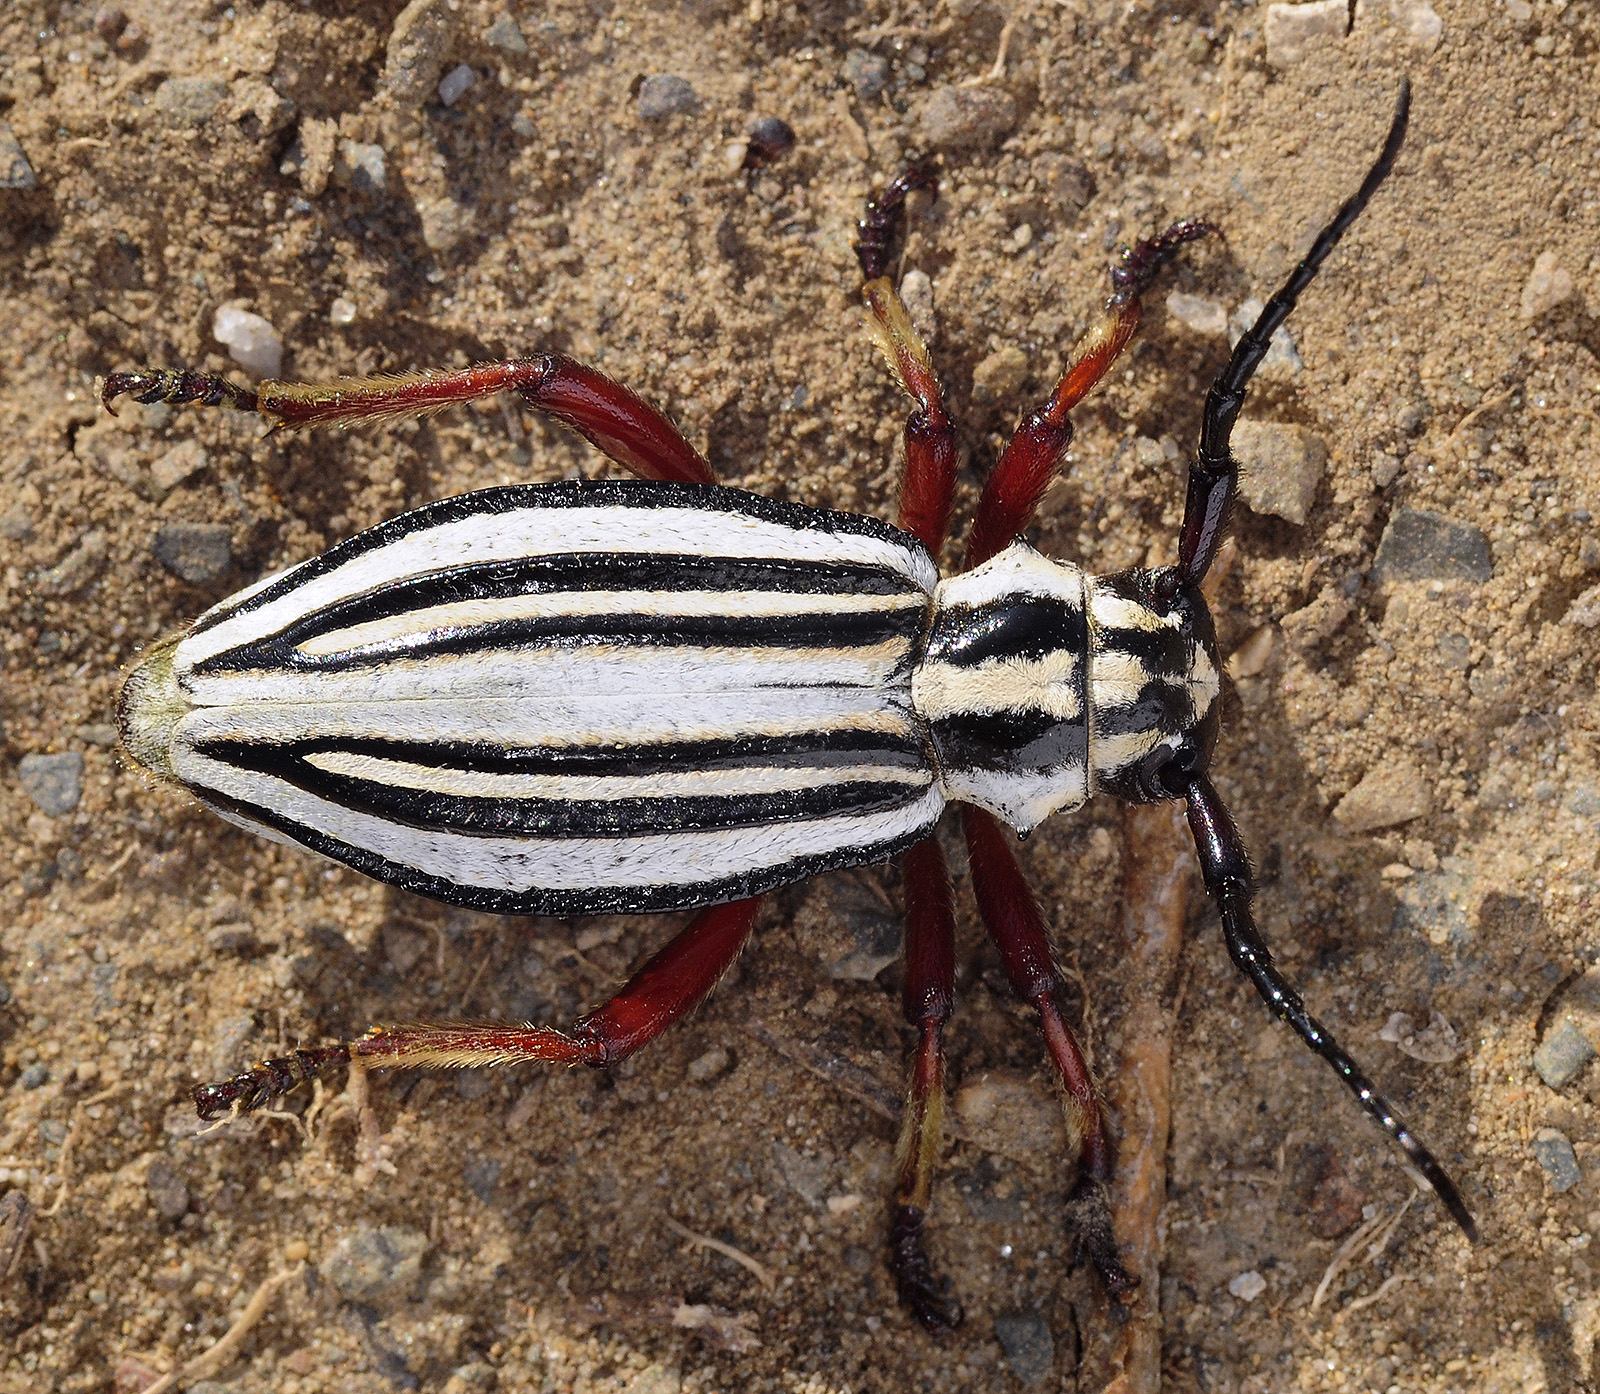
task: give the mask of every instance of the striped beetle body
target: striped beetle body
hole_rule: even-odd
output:
[[[960,448],[931,359],[885,270],[896,207],[932,175],[909,170],[869,207],[857,247],[871,327],[897,382],[912,398],[898,527],[718,488],[709,464],[660,412],[595,370],[553,354],[458,370],[246,389],[207,374],[162,369],[111,374],[101,397],[233,405],[287,427],[421,414],[502,391],[578,431],[637,479],[508,487],[439,502],[384,523],[225,601],[152,652],[126,684],[119,715],[133,756],[234,821],[439,899],[491,910],[559,914],[701,908],[609,1001],[565,1030],[529,1023],[414,1022],[374,1027],[355,1040],[297,1049],[194,1092],[202,1117],[248,1110],[341,1063],[440,1067],[532,1061],[610,1065],[639,1049],[708,995],[751,937],[762,892],[822,870],[900,856],[905,903],[903,1014],[916,1035],[890,1213],[889,1263],[901,1298],[931,1331],[961,1320],[922,1243],[941,1128],[945,1028],[955,1003],[955,906],[938,819],[956,801],[976,906],[1014,992],[1033,1012],[1062,1092],[1077,1172],[1066,1223],[1114,1297],[1132,1293],[1109,1218],[1112,1148],[1093,1078],[1064,1014],[1049,926],[999,822],[1021,832],[1102,792],[1137,802],[1180,798],[1230,955],[1270,1008],[1324,1059],[1429,1183],[1469,1238],[1475,1223],[1453,1181],[1280,974],[1255,920],[1245,842],[1206,773],[1218,731],[1218,650],[1201,586],[1216,557],[1239,479],[1229,434],[1274,332],[1393,167],[1405,136],[1410,92],[1405,86],[1380,158],[1237,344],[1207,396],[1173,566],[1098,576],[1044,558],[1019,539],[1072,440],[1071,412],[1110,368],[1139,324],[1139,294],[1178,249],[1216,228],[1184,221],[1122,254],[1111,294],[1044,404],[1024,417],[980,493],[960,572],[941,580],[934,559],[947,540]]]
[[[626,480],[511,486],[443,501],[389,521],[221,603],[148,657],[126,684],[119,714],[127,748],[230,820],[435,898],[496,912],[560,914],[683,909],[759,893],[819,871],[886,859],[930,833],[948,799],[985,806],[1021,832],[1103,789],[1130,798],[1170,798],[1148,775],[1181,748],[1199,769],[1215,738],[1215,645],[1203,600],[1160,614],[1147,603],[1145,572],[1098,579],[1016,543],[975,570],[944,580],[916,537],[865,517],[789,505],[714,486]]]

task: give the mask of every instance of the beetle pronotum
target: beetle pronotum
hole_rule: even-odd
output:
[[[983,489],[960,573],[941,579],[935,562],[949,522],[958,445],[929,356],[885,271],[891,231],[907,192],[932,180],[914,169],[869,207],[857,247],[872,326],[896,379],[914,401],[898,524],[775,502],[718,486],[710,466],[661,413],[597,372],[555,354],[473,368],[246,390],[211,375],[162,371],[111,374],[102,398],[232,405],[285,427],[407,416],[512,389],[531,407],[570,425],[639,478],[504,487],[444,500],[397,517],[222,602],[147,656],[125,685],[119,721],[132,756],[233,821],[430,897],[497,912],[563,914],[699,908],[700,914],[604,1006],[568,1030],[442,1022],[375,1027],[353,1042],[300,1050],[195,1092],[202,1116],[249,1109],[352,1056],[374,1066],[479,1065],[532,1059],[607,1066],[637,1050],[705,997],[747,941],[761,894],[819,870],[902,857],[906,895],[904,1015],[918,1032],[892,1207],[891,1259],[901,1296],[931,1330],[960,1320],[927,1260],[921,1237],[941,1119],[944,1029],[952,1010],[954,905],[936,827],[946,803],[958,802],[981,917],[1019,997],[1036,1009],[1082,1165],[1069,1220],[1113,1295],[1130,1288],[1106,1214],[1111,1151],[1094,1084],[1056,1001],[1060,984],[1044,920],[1000,824],[1021,833],[1100,792],[1137,802],[1182,799],[1231,955],[1270,1007],[1331,1065],[1434,1189],[1469,1238],[1475,1226],[1455,1185],[1278,972],[1251,916],[1251,874],[1242,840],[1206,774],[1218,731],[1220,680],[1212,620],[1199,587],[1216,555],[1237,487],[1229,434],[1272,335],[1393,167],[1408,125],[1407,85],[1378,160],[1238,344],[1208,396],[1174,564],[1098,577],[1040,555],[1019,538],[1073,437],[1068,414],[1105,374],[1139,324],[1141,291],[1182,245],[1215,229],[1186,221],[1124,253],[1112,274],[1114,292],[1045,404],[1025,417]]]

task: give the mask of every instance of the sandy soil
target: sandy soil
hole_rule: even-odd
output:
[[[1458,1176],[1484,1232],[1471,1250],[1425,1198],[1387,1227],[1413,1189],[1383,1139],[1231,971],[1211,914],[1197,901],[1176,984],[1176,1100],[1159,1298],[1169,1389],[1556,1392],[1585,1383],[1600,1309],[1587,1245],[1600,1227],[1600,1074],[1592,1062],[1556,1091],[1531,1064],[1600,946],[1597,926],[1600,405],[1600,20],[1584,3],[1437,3],[1440,37],[1416,7],[1361,0],[1353,31],[1268,62],[1264,7],[1060,1],[910,5],[455,3],[410,9],[391,55],[399,3],[128,0],[123,17],[90,4],[15,0],[0,15],[0,111],[27,161],[0,192],[0,606],[3,610],[0,1177],[37,1209],[0,1294],[0,1389],[136,1391],[200,1355],[274,1274],[290,1273],[208,1390],[1100,1390],[1117,1317],[1062,1237],[1063,1141],[1034,1040],[963,897],[951,1078],[968,1121],[998,1100],[997,1120],[947,1148],[930,1243],[969,1312],[958,1335],[933,1341],[898,1310],[880,1253],[891,1122],[861,1098],[894,1097],[902,1061],[890,872],[833,878],[771,898],[744,963],[700,1015],[615,1074],[379,1077],[366,1100],[292,1097],[281,1114],[198,1137],[185,1091],[282,1044],[440,1012],[561,1021],[598,1002],[675,926],[658,920],[514,921],[447,911],[239,832],[128,766],[108,725],[124,666],[223,593],[412,505],[487,484],[600,471],[593,451],[503,402],[389,429],[264,439],[244,416],[95,405],[95,376],[130,365],[233,367],[210,329],[222,305],[262,314],[283,337],[285,377],[457,363],[559,347],[602,366],[669,410],[733,484],[798,501],[887,513],[903,409],[864,336],[848,239],[865,195],[914,152],[944,142],[944,197],[915,211],[905,265],[929,277],[937,359],[965,434],[959,522],[1016,415],[1041,394],[1099,298],[1114,245],[1186,214],[1216,218],[1228,240],[1192,249],[1152,297],[1140,342],[1082,413],[1070,468],[1045,501],[1035,542],[1101,571],[1169,556],[1203,389],[1228,349],[1199,313],[1164,308],[1170,289],[1233,307],[1268,292],[1376,151],[1402,72],[1416,82],[1413,134],[1395,174],[1290,324],[1299,359],[1260,380],[1246,416],[1304,428],[1327,446],[1303,524],[1244,512],[1217,608],[1224,653],[1242,652],[1216,769],[1261,865],[1263,924],[1310,999]],[[1095,803],[1021,848],[1077,982],[1067,1004],[1107,1078],[1122,1054],[1119,810]],[[1379,539],[1420,510],[1476,531],[1377,570]],[[799,143],[763,170],[740,169],[751,120],[786,119]],[[689,110],[642,119],[640,80],[668,73],[693,86]],[[775,1283],[684,1238],[667,1220],[754,1256]],[[446,107],[436,83],[462,63],[477,80]],[[857,1067],[849,1090],[796,1061]],[[1352,1234],[1351,1261],[1312,1297]]]

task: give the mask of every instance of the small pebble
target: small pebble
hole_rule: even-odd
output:
[[[881,56],[859,48],[848,51],[842,70],[844,78],[854,89],[859,99],[864,102],[871,101],[881,95],[888,83],[890,72],[888,61]]]
[[[372,194],[381,194],[387,191],[386,153],[382,145],[345,140],[339,143],[339,160],[335,168],[342,184],[357,191]]]
[[[447,107],[453,107],[460,98],[479,80],[476,72],[469,64],[461,64],[452,69],[441,78],[437,89],[440,102]]]
[[[25,1090],[34,1090],[44,1085],[49,1080],[49,1073],[48,1066],[42,1062],[35,1062],[24,1069],[20,1076],[21,1087]]]
[[[82,792],[83,756],[77,752],[64,752],[55,754],[30,754],[22,756],[17,765],[18,780],[24,791],[41,811],[53,817],[63,816],[77,808]]]
[[[1370,468],[1371,477],[1375,486],[1381,490],[1393,483],[1400,471],[1402,462],[1396,456],[1383,452],[1377,452]]]
[[[774,115],[758,119],[750,125],[748,137],[748,154],[750,158],[768,161],[775,160],[793,148],[796,142],[795,131],[784,121]]]
[[[1173,290],[1167,297],[1166,304],[1169,313],[1182,324],[1193,332],[1204,336],[1221,338],[1228,333],[1228,316],[1225,306],[1213,300]]]
[[[261,316],[235,307],[223,306],[215,312],[212,329],[213,337],[228,348],[233,360],[261,378],[276,378],[282,367],[283,343],[281,336],[271,323]]]
[[[150,103],[151,109],[160,114],[170,126],[196,128],[206,123],[229,95],[229,85],[219,78],[168,78],[157,87]]]
[[[39,573],[35,580],[36,589],[44,595],[59,596],[72,594],[81,589],[97,576],[107,558],[109,550],[109,537],[103,530],[94,529],[84,535],[77,545],[54,566]]]
[[[309,1257],[310,1249],[308,1244],[305,1240],[295,1239],[285,1244],[283,1254],[286,1261],[292,1263],[303,1261]]]
[[[648,121],[662,120],[668,117],[693,111],[699,104],[698,96],[689,82],[682,78],[671,74],[655,74],[646,78],[641,85],[637,97],[636,109],[640,119]]]
[[[0,513],[0,537],[10,541],[25,541],[34,531],[34,517],[32,509],[24,502],[19,501]]]
[[[1035,165],[1038,176],[1049,194],[1052,202],[1059,211],[1070,214],[1085,209],[1097,194],[1097,186],[1093,176],[1088,168],[1061,155],[1048,152],[1037,157]]]
[[[973,399],[978,402],[1003,401],[1015,395],[1026,382],[1031,370],[1031,361],[1026,353],[1014,345],[1008,345],[983,358],[973,369]]]
[[[343,326],[353,323],[358,313],[356,305],[348,299],[342,296],[334,299],[329,306],[328,318],[331,323],[337,326]]]
[[[919,118],[919,128],[923,143],[931,149],[955,151],[979,151],[993,149],[1012,131],[1017,121],[1016,103],[1010,93],[999,87],[946,87],[935,90],[924,103]]]
[[[994,1319],[995,1334],[1005,1354],[1006,1360],[1013,1373],[1026,1386],[1042,1385],[1050,1378],[1054,1361],[1054,1346],[1049,1324],[1041,1313],[1031,1311],[1005,1315],[997,1315]]]
[[[1577,596],[1562,617],[1562,623],[1589,629],[1600,627],[1600,584],[1587,589]]]
[[[1259,1272],[1252,1269],[1239,1274],[1230,1280],[1227,1286],[1230,1294],[1246,1302],[1252,1302],[1266,1291],[1267,1283]]]
[[[828,1171],[820,1160],[806,1157],[783,1143],[774,1143],[774,1156],[783,1179],[790,1189],[814,1206],[822,1206],[828,1186]]]
[[[182,1218],[188,1211],[190,1204],[189,1190],[182,1174],[170,1159],[159,1157],[150,1163],[146,1173],[146,1186],[151,1201],[162,1218],[172,1221]]]
[[[440,252],[452,250],[474,233],[478,225],[476,216],[472,210],[449,196],[419,196],[414,199],[414,207],[419,218],[424,243],[431,251]]]
[[[31,189],[36,186],[36,176],[21,146],[7,121],[0,121],[0,188]]]
[[[1311,3],[1269,5],[1264,26],[1267,60],[1272,67],[1284,68],[1300,63],[1311,50],[1342,42],[1348,29],[1350,12],[1346,0],[1311,0]]]
[[[411,0],[396,17],[387,40],[383,87],[397,105],[414,109],[423,106],[435,93],[449,49],[455,41],[459,5],[451,0]]]
[[[169,572],[192,584],[207,584],[223,576],[232,565],[231,536],[227,525],[181,522],[165,524],[159,528],[151,545],[151,552]]]
[[[1546,1127],[1537,1132],[1531,1144],[1535,1156],[1546,1171],[1551,1189],[1559,1193],[1570,1190],[1582,1181],[1582,1175],[1570,1140],[1559,1130]]]
[[[1240,496],[1253,513],[1275,515],[1299,526],[1304,524],[1322,478],[1329,453],[1323,440],[1295,424],[1240,420],[1235,426],[1231,448],[1241,465]]]
[[[1014,255],[1023,251],[1032,243],[1034,234],[1032,226],[1025,222],[1017,225],[1002,243],[1002,250]]]
[[[481,1157],[467,1162],[462,1169],[462,1179],[481,1203],[490,1204],[504,1164],[498,1159],[493,1157]]]
[[[97,35],[106,43],[115,43],[122,35],[128,24],[128,16],[121,6],[104,6],[97,10],[94,19],[94,28]]]
[[[381,1306],[396,1306],[409,1296],[421,1273],[422,1261],[431,1244],[425,1232],[408,1226],[363,1227],[340,1241],[319,1267],[320,1275],[348,1300]]]
[[[500,14],[483,34],[484,41],[488,46],[519,55],[528,53],[528,46],[524,36],[515,19],[509,14]]]
[[[159,496],[164,496],[180,483],[208,466],[209,461],[203,446],[193,439],[180,442],[153,462],[150,467],[150,481]]]
[[[1335,808],[1333,816],[1347,833],[1361,833],[1397,825],[1427,815],[1431,810],[1431,787],[1413,761],[1399,755],[1373,768],[1347,793]]]
[[[932,283],[927,273],[916,267],[904,273],[900,286],[901,299],[915,328],[926,344],[933,345],[938,339],[938,329],[936,308]]]
[[[1571,1020],[1563,1020],[1555,1029],[1549,1032],[1534,1054],[1533,1061],[1536,1070],[1545,1084],[1552,1089],[1561,1089],[1580,1073],[1596,1055],[1595,1047]]]
[[[1400,509],[1393,514],[1381,538],[1374,560],[1373,575],[1382,581],[1425,580],[1460,581],[1481,584],[1492,579],[1493,565],[1488,539],[1480,529],[1424,510]]]
[[[697,1083],[706,1083],[724,1074],[729,1068],[732,1062],[730,1052],[725,1048],[717,1044],[689,1063],[686,1069],[686,1074],[690,1081]]]
[[[1443,25],[1439,15],[1425,0],[1362,0],[1355,13],[1364,33],[1376,26],[1397,31],[1403,42],[1423,53],[1432,53],[1441,42]]]
[[[1269,342],[1269,347],[1258,371],[1270,377],[1275,376],[1281,378],[1298,374],[1304,366],[1287,326],[1280,326]],[[1254,324],[1264,308],[1264,302],[1253,296],[1239,306],[1229,318],[1228,333],[1230,347],[1235,347],[1240,339]]]
[[[1521,316],[1524,321],[1531,321],[1545,314],[1574,295],[1575,284],[1571,273],[1560,266],[1554,252],[1544,251],[1537,256],[1531,273],[1521,293]]]

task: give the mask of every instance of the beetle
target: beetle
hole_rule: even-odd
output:
[[[245,389],[215,375],[168,370],[111,373],[101,399],[228,405],[290,428],[421,414],[511,389],[530,407],[575,429],[637,478],[507,486],[442,500],[386,521],[225,600],[147,654],[123,687],[118,721],[130,755],[235,823],[440,901],[503,913],[699,912],[608,1004],[570,1028],[439,1022],[374,1027],[354,1041],[297,1050],[194,1092],[203,1118],[247,1111],[336,1066],[462,1066],[538,1060],[606,1066],[628,1057],[705,998],[748,940],[762,894],[819,871],[900,857],[906,897],[904,1015],[917,1034],[891,1207],[890,1260],[902,1300],[934,1332],[961,1320],[923,1245],[943,1094],[943,1036],[954,1002],[953,892],[936,828],[946,804],[958,804],[980,914],[1017,996],[1035,1009],[1081,1165],[1067,1217],[1114,1297],[1133,1288],[1109,1223],[1110,1140],[1090,1072],[1057,1003],[1061,983],[1044,918],[1007,839],[1102,792],[1134,803],[1181,799],[1231,956],[1271,1009],[1331,1065],[1472,1239],[1476,1226],[1454,1182],[1282,976],[1253,920],[1247,849],[1206,772],[1218,738],[1221,685],[1216,637],[1201,585],[1218,551],[1238,485],[1229,434],[1272,336],[1392,169],[1406,136],[1410,84],[1404,84],[1379,158],[1239,342],[1208,394],[1174,564],[1098,576],[1041,555],[1020,538],[1074,435],[1069,414],[1107,372],[1140,323],[1140,294],[1182,246],[1218,229],[1185,221],[1121,254],[1110,296],[1044,405],[1025,416],[983,488],[960,572],[941,578],[935,561],[948,529],[959,449],[931,361],[886,270],[906,196],[934,178],[913,167],[869,204],[856,247],[873,336],[915,407],[904,429],[906,464],[897,523],[768,500],[717,485],[711,466],[659,411],[595,370],[555,354],[467,368]]]

